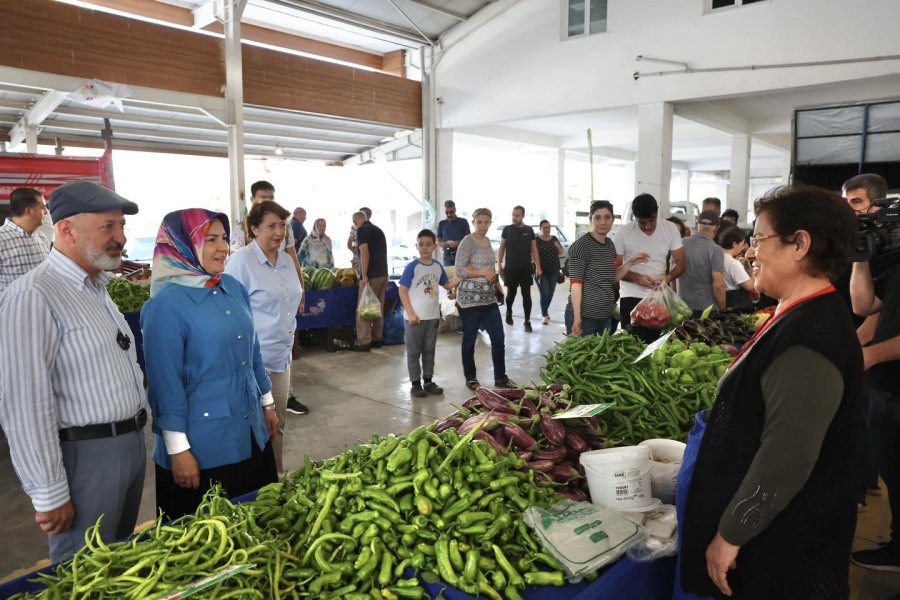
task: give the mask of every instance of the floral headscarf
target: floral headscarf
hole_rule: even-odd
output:
[[[164,218],[157,235],[152,267],[151,286],[151,297],[168,284],[173,283],[189,287],[217,287],[220,275],[212,275],[203,269],[200,262],[204,240],[211,225],[216,220],[222,221],[227,239],[230,232],[229,220],[225,214],[198,208],[170,212]]]

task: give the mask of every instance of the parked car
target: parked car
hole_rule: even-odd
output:
[[[560,254],[560,264],[561,268],[565,268],[568,258],[568,250],[571,243],[567,237],[557,225],[551,225],[551,234],[557,237],[562,247],[562,251]],[[489,232],[488,237],[491,243],[493,249],[496,257],[498,253],[503,229],[507,225],[498,225],[495,229]],[[540,227],[537,225],[532,225],[536,236],[540,234]]]
[[[395,237],[388,248],[388,260],[389,278],[395,280],[399,279],[402,275],[404,270],[408,264],[419,256],[418,250],[414,245],[410,245],[405,239]]]

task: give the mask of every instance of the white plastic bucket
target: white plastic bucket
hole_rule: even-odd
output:
[[[659,499],[666,504],[674,504],[677,485],[677,479],[686,446],[683,442],[665,439],[652,439],[643,441],[638,445],[650,448],[652,460],[651,467],[651,473],[653,492],[653,496]]]
[[[592,502],[612,509],[625,511],[639,509],[653,504],[651,476],[651,452],[648,446],[631,446],[630,447],[612,448],[587,452],[580,455],[580,462],[584,468]]]

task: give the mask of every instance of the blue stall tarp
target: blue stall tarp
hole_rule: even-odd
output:
[[[298,329],[302,330],[353,326],[356,322],[356,310],[358,294],[358,286],[351,287],[337,287],[330,289],[309,291],[305,292],[305,303],[304,312],[297,317]],[[385,302],[389,307],[399,299],[399,291],[395,282],[389,282],[385,294]]]

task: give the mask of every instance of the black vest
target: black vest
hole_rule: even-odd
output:
[[[744,359],[722,380],[701,445],[688,495],[684,519],[682,555],[682,584],[685,591],[721,597],[707,573],[705,551],[717,532],[720,519],[741,484],[759,448],[765,420],[765,409],[761,386],[762,375],[784,350],[800,344],[824,356],[843,375],[844,391],[840,405],[823,441],[819,456],[806,484],[762,532],[741,548],[737,558],[737,570],[729,571],[728,580],[736,598],[773,599],[827,599],[848,597],[849,559],[857,512],[859,442],[863,431],[861,403],[863,390],[862,353],[850,316],[836,293],[816,297],[792,309],[756,342]],[[797,373],[796,377],[813,378],[816,373]],[[816,398],[804,398],[797,401],[813,403]]]

